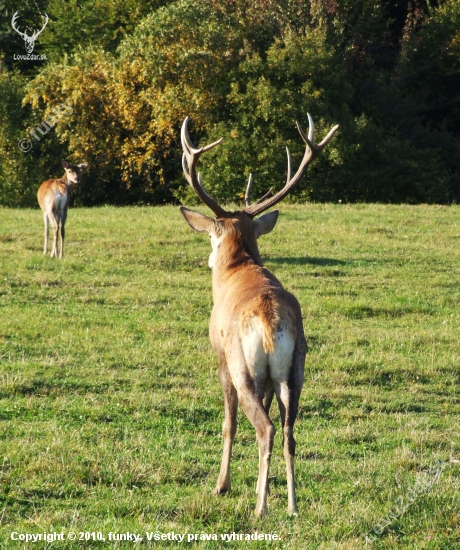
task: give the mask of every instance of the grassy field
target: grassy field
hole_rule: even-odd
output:
[[[241,413],[232,461],[233,493],[220,498],[211,495],[220,466],[221,451],[222,395],[207,330],[211,306],[211,275],[207,266],[209,239],[190,230],[175,207],[71,209],[67,226],[66,258],[62,261],[43,256],[42,217],[40,211],[0,209],[0,548],[163,548],[394,549],[452,549],[460,547],[460,345],[460,208],[429,206],[325,205],[283,205],[277,228],[259,242],[266,265],[300,301],[310,349],[295,436],[297,440],[296,473],[300,516],[289,518],[280,429],[276,437],[270,476],[269,515],[259,520],[253,516],[258,457],[254,431]],[[273,542],[221,541],[221,535],[257,533],[280,536]],[[64,532],[65,541],[26,543],[10,536]],[[184,541],[148,542],[144,533],[185,534]],[[109,541],[109,532],[142,534],[142,543]],[[193,535],[217,535],[219,540],[186,542]],[[106,542],[78,540],[81,535],[96,539],[100,531]],[[279,428],[279,417],[273,406],[272,417]],[[78,534],[75,543],[67,538],[70,531]]]

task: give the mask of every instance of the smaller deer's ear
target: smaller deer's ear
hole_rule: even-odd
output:
[[[78,167],[81,169],[86,169],[88,167],[88,163],[81,163],[83,164],[79,164]]]
[[[256,228],[256,236],[257,238],[262,235],[266,234],[272,231],[276,225],[279,213],[278,209],[268,213],[264,214],[255,220]]]
[[[62,160],[62,165],[65,169],[69,167],[69,163],[65,160]]]
[[[205,233],[210,233],[214,229],[215,225],[215,220],[206,215],[196,211],[191,210],[181,206],[180,211],[189,225],[192,229],[198,232]]]

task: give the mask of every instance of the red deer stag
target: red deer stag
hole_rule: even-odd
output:
[[[45,233],[44,254],[47,254],[48,244],[49,220],[53,227],[53,243],[51,253],[51,257],[58,256],[58,233],[60,228],[61,243],[59,257],[63,259],[64,251],[65,225],[70,197],[70,190],[78,183],[81,170],[86,169],[88,165],[87,163],[76,165],[72,165],[63,159],[62,164],[65,170],[64,175],[59,179],[53,179],[43,182],[40,186],[37,194],[38,202],[43,212],[45,228]]]
[[[215,213],[216,219],[183,207],[179,209],[192,230],[210,234],[212,250],[208,263],[212,270],[212,284],[214,305],[211,317],[209,333],[212,346],[219,359],[219,376],[224,395],[223,452],[221,468],[213,494],[221,494],[230,490],[230,463],[233,441],[236,430],[237,407],[239,402],[256,432],[259,451],[256,516],[263,515],[267,511],[268,474],[274,439],[275,429],[268,415],[273,396],[276,395],[280,411],[283,433],[283,447],[287,470],[288,510],[290,514],[297,514],[294,478],[295,441],[293,435],[293,426],[297,415],[299,398],[304,378],[304,364],[307,349],[299,303],[263,265],[257,243],[257,238],[273,230],[280,212],[276,210],[254,218],[283,199],[295,186],[310,163],[330,141],[338,126],[334,127],[320,144],[314,144],[314,124],[309,114],[309,136],[296,124],[307,147],[298,171],[292,176],[290,153],[287,149],[288,169],[286,186],[274,195],[270,191],[255,203],[250,204],[252,178],[249,179],[245,197],[245,207],[242,211],[232,212],[226,211],[213,200],[203,188],[196,166],[199,156],[204,152],[219,144],[221,140],[201,148],[194,147],[188,132],[188,116],[182,125],[183,169],[187,180],[201,200]]]

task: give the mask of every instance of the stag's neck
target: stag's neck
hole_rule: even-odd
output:
[[[214,302],[222,294],[226,294],[229,289],[236,288],[241,288],[248,284],[252,286],[256,285],[261,287],[272,286],[282,286],[279,282],[264,266],[257,246],[257,242],[251,243],[245,242],[241,236],[237,238],[227,238],[220,245],[215,264],[212,269],[213,275],[213,288]],[[243,282],[243,285],[233,285],[237,281]]]
[[[213,271],[223,273],[245,268],[248,265],[256,265],[262,267],[263,263],[256,243],[249,243],[244,240],[241,234],[230,234],[220,243]]]

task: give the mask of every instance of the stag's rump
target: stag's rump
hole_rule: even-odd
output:
[[[280,299],[280,288],[262,293],[253,303],[247,304],[240,318],[240,334],[241,344],[246,363],[254,380],[260,383],[269,380],[276,382],[282,382],[288,380],[297,337],[296,315],[291,305]]]
[[[241,289],[238,302],[228,295],[226,301],[219,307],[214,307],[210,328],[215,329],[210,331],[211,340],[214,349],[220,357],[224,354],[235,387],[247,383],[250,379],[255,386],[257,393],[263,393],[263,388],[273,382],[281,383],[288,380],[299,331],[297,316],[300,310],[296,299],[280,287],[268,286],[257,291],[247,292]]]

